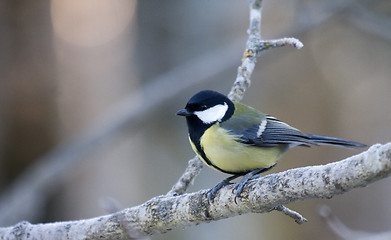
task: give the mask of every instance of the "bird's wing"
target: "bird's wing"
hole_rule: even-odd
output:
[[[235,103],[236,110],[234,115],[228,120],[219,125],[235,135],[238,135],[238,141],[247,144],[263,147],[273,147],[279,144],[300,145],[316,144],[307,135],[283,122],[271,116],[262,113],[252,108],[242,104]]]
[[[290,126],[287,124],[271,116],[266,116],[266,123],[264,128],[261,123],[258,130],[256,139],[254,139],[255,145],[260,146],[274,146],[278,144],[288,144],[294,146],[300,145],[303,146],[309,146],[307,144],[318,145],[312,141],[308,136],[308,135],[303,133],[299,130]]]

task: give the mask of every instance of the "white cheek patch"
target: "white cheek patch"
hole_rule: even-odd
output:
[[[208,124],[218,121],[221,121],[222,119],[225,115],[227,110],[228,110],[228,105],[224,101],[224,105],[220,104],[212,107],[203,111],[195,111],[194,113],[203,123]]]

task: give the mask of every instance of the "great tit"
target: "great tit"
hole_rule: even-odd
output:
[[[366,147],[366,145],[356,142],[337,138],[306,134],[271,116],[263,113],[249,106],[229,100],[225,95],[211,90],[203,90],[194,95],[188,102],[185,108],[175,114],[186,117],[190,143],[193,150],[204,163],[216,170],[232,175],[221,182],[211,189],[208,195],[208,201],[214,198],[217,191],[226,185],[231,184],[230,181],[241,176],[245,177],[233,188],[236,189],[235,199],[240,196],[244,186],[251,178],[258,177],[258,174],[268,170],[273,167],[284,153],[291,148],[298,146],[321,145],[333,145],[341,147],[356,148]]]

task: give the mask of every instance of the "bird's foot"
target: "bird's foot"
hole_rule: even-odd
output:
[[[255,179],[260,177],[258,174],[264,171],[264,169],[257,169],[250,172],[245,175],[244,176],[241,181],[234,186],[232,191],[233,193],[236,189],[236,193],[234,199],[234,201],[237,205],[237,199],[240,195],[242,192],[244,187],[247,183],[250,180]]]
[[[213,202],[216,195],[216,194],[220,189],[227,185],[232,184],[230,181],[240,176],[236,175],[233,175],[223,180],[215,186],[207,193],[207,197],[208,203],[210,203],[212,199]]]

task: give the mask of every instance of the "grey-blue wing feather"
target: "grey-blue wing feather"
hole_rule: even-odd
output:
[[[308,140],[307,136],[300,131],[278,120],[273,117],[266,115],[259,115],[258,119],[254,123],[254,116],[238,115],[227,121],[221,124],[221,128],[222,127],[228,130],[233,134],[240,136],[237,140],[243,143],[263,147],[273,147],[279,144],[293,144],[298,145],[315,144]]]
[[[267,123],[263,132],[258,136],[256,140],[260,146],[271,145],[283,144],[302,145],[306,146],[309,144],[313,144],[318,145],[312,142],[307,135],[303,133],[299,130],[290,126],[287,124],[271,116],[267,116]]]
[[[239,118],[234,121],[242,123],[235,126],[243,126],[239,129],[234,129],[227,128],[231,133],[240,136],[237,141],[247,144],[262,147],[273,147],[283,143],[291,146],[327,145],[331,145],[354,148],[365,147],[366,145],[356,142],[348,140],[330,137],[307,134],[303,133],[299,130],[290,126],[287,124],[271,116],[265,115],[265,118],[256,124],[246,122],[246,118]],[[266,124],[262,122],[266,120]]]

